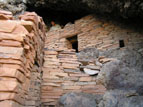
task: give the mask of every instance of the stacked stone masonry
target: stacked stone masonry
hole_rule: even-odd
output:
[[[45,52],[43,70],[43,75],[42,79],[43,79],[41,90],[41,99],[43,106],[45,106],[56,105],[59,98],[66,93],[71,92],[82,92],[96,94],[104,94],[104,93],[106,89],[101,85],[96,85],[96,77],[94,76],[90,76],[80,71],[79,66],[80,63],[77,58],[75,50],[71,49],[63,49],[59,50],[46,49],[45,47]]]
[[[20,16],[18,20],[15,20],[12,15],[11,12],[4,11],[0,11],[0,107],[39,107],[41,103],[39,98],[40,94],[41,75],[41,69],[43,61],[43,51],[45,36],[45,28],[44,23],[41,17],[37,16],[35,12],[31,13],[27,12]]]
[[[47,34],[44,51],[44,56],[43,75],[42,79],[43,79],[41,90],[41,97],[42,105],[45,107],[52,105],[56,105],[59,98],[64,94],[70,92],[82,92],[96,94],[103,94],[106,90],[105,88],[100,81],[96,81],[96,76],[91,76],[82,71],[86,68],[86,69],[95,70],[99,72],[104,64],[110,61],[115,60],[114,58],[107,58],[103,56],[100,56],[87,62],[81,61],[78,57],[78,53],[75,52],[75,49],[72,49],[72,43],[67,39],[71,37],[77,36],[78,48],[79,52],[87,48],[95,48],[100,51],[104,51],[118,49],[124,49],[124,47],[120,47],[120,40],[124,41],[124,46],[127,47],[131,48],[136,47],[134,48],[139,48],[138,50],[143,56],[143,49],[139,47],[143,47],[143,37],[141,32],[136,32],[130,29],[124,28],[122,28],[122,27],[107,21],[98,19],[94,15],[90,15],[78,20],[73,24],[68,24],[62,29],[50,31]]]
[[[74,24],[68,24],[62,29],[57,30],[53,31],[49,31],[47,35],[48,35],[46,42],[46,45],[48,45],[48,48],[56,48],[57,44],[52,44],[58,41],[56,40],[61,40],[62,38],[66,38],[70,37],[75,36],[77,35],[78,41],[78,50],[80,51],[87,48],[97,48],[98,50],[105,51],[103,50],[118,49],[119,47],[119,40],[123,40],[125,44],[126,47],[131,47],[135,45],[142,45],[143,37],[141,32],[134,31],[134,30],[128,27],[128,28],[118,24],[119,23],[113,23],[112,21],[108,21],[101,19],[98,18],[94,15],[90,15],[77,20],[76,20]]]

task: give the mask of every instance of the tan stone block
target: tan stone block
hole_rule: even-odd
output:
[[[61,79],[49,79],[45,78],[44,77],[43,82],[49,82],[52,83],[50,82],[55,83],[63,83],[63,80]]]
[[[1,42],[0,40],[0,45],[3,46],[9,46],[18,47],[22,47],[22,44],[21,43],[17,41],[7,40],[2,40]]]
[[[46,62],[48,61],[44,62],[44,67],[46,67],[50,65],[55,65],[59,66],[61,64],[58,62]]]
[[[26,73],[25,69],[23,69],[20,65],[16,64],[0,64],[1,67],[7,68],[11,68],[19,70],[25,74]]]
[[[4,68],[0,68],[0,77],[13,77],[17,78],[20,82],[24,82],[25,81],[25,77],[21,72],[16,69],[11,68],[7,68],[3,67]]]
[[[23,65],[23,64],[20,60],[8,59],[0,59],[0,63],[15,64]]]
[[[42,76],[42,79],[59,79],[59,77],[50,75],[46,75]]]
[[[16,26],[12,33],[15,34],[26,34],[26,36],[29,32],[25,29],[25,27],[21,25],[16,25]]]
[[[43,52],[47,55],[57,55],[59,53],[56,51],[52,51],[46,50]]]
[[[20,48],[16,47],[18,48],[14,47],[0,47],[0,51],[1,53],[12,54],[18,54],[22,55],[23,53],[23,48]]]
[[[26,35],[22,34],[15,34],[9,33],[11,34],[7,33],[0,32],[0,40],[5,40],[3,39],[8,40],[10,40],[23,41],[24,38],[22,38]]]
[[[60,87],[61,85],[57,83],[42,83],[42,86],[51,86],[56,87]]]
[[[43,73],[56,72],[62,72],[64,70],[59,69],[55,69],[50,67],[43,67],[42,69]]]
[[[51,92],[47,93],[49,92],[43,93],[41,93],[41,96],[60,96],[64,93],[63,92],[59,92],[53,91],[54,92]]]
[[[35,24],[38,29],[38,24],[39,20],[38,22],[38,17],[36,13],[32,12],[31,13],[29,12],[25,12],[27,13],[23,13],[25,14],[18,17],[22,20],[29,21],[33,21],[31,22],[35,23]]]
[[[10,100],[4,100],[6,101],[1,101],[0,103],[0,107],[21,107],[23,106],[14,101]]]
[[[66,89],[71,89],[76,90],[81,89],[81,86],[64,86],[61,88]]]
[[[44,58],[45,62],[59,62],[59,59],[55,59],[55,58],[48,59]]]
[[[6,92],[5,91],[19,92],[20,90],[19,91],[20,87],[20,83],[19,85],[18,81],[13,81],[9,78],[6,79],[8,80],[1,80],[0,83],[0,91]],[[1,77],[0,79],[2,79]]]
[[[42,103],[55,102],[58,100],[56,99],[47,98],[45,99],[46,98],[42,99],[41,100]]]
[[[0,24],[1,22],[0,27],[0,32],[2,32],[11,33],[15,28],[17,23],[13,22],[14,21],[8,20],[4,21],[0,20]]]
[[[64,81],[69,81],[67,80],[72,81],[78,81],[79,79],[79,77],[78,76],[74,76],[72,77],[71,76],[63,78]]]
[[[43,86],[42,85],[41,90],[46,91],[52,91],[53,89],[53,87],[51,86]]]
[[[20,104],[24,104],[24,102],[20,95],[19,95],[15,93],[9,93],[7,92],[3,93],[5,92],[0,92],[0,98],[1,102],[3,100],[13,100],[19,102]]]
[[[75,83],[72,81],[64,81],[62,84],[62,86],[73,86]]]
[[[56,72],[50,72],[50,75],[61,77],[68,77],[68,73]]]
[[[82,82],[86,81],[84,82],[92,81],[92,77],[81,77],[80,76],[79,81],[84,81]]]

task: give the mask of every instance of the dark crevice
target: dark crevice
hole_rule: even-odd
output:
[[[119,40],[119,47],[121,48],[125,47],[124,40]]]
[[[50,22],[53,21],[57,24],[62,25],[60,26],[64,26],[68,23],[74,23],[75,21],[76,20],[77,20],[91,13],[88,12],[83,10],[82,12],[82,10],[79,12],[72,11],[68,12],[70,11],[67,12],[66,10],[64,11],[60,11],[52,10],[45,8],[37,8],[39,9],[31,8],[30,7],[26,9],[28,10],[26,11],[32,11],[30,12],[34,11],[43,18],[45,23],[47,26],[51,26]]]

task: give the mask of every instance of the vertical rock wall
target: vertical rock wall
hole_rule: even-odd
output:
[[[42,52],[44,44],[45,32],[44,23],[41,17],[37,16],[37,14],[33,13],[28,13],[28,12],[24,14],[19,17],[19,20],[14,20],[12,14],[9,12],[4,11],[0,11],[0,106],[3,107],[18,107],[39,106],[40,84],[40,80],[41,68],[43,61],[43,54]],[[35,92],[36,89],[39,92]],[[38,104],[36,103],[38,100]]]

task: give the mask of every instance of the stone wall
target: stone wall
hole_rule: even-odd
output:
[[[102,51],[107,50],[116,49],[120,48],[119,41],[122,40],[124,41],[125,47],[140,48],[142,48],[143,44],[142,43],[143,39],[142,32],[140,32],[134,31],[138,29],[134,29],[134,30],[121,24],[117,23],[114,24],[114,23],[110,21],[106,21],[98,18],[93,15],[89,15],[89,16],[84,17],[74,22],[76,23],[72,24],[68,24],[62,29],[61,29],[54,31],[49,31],[48,34],[47,43],[58,40],[58,39],[71,37],[77,35],[78,37],[78,47],[79,51],[83,50],[87,48],[95,48]]]
[[[35,107],[40,105],[40,98],[39,100],[40,92],[40,80],[41,68],[43,61],[43,52],[42,54],[44,44],[45,34],[45,30],[44,23],[41,17],[37,16],[37,14],[35,13],[28,13],[28,12],[20,16],[19,15],[19,20],[15,20],[10,12],[2,11],[0,11],[0,106],[3,107],[22,107],[27,106],[25,107],[31,106]],[[37,92],[34,91],[37,90]]]
[[[66,48],[68,49],[63,48],[59,49],[49,49],[45,47],[44,53],[45,51],[44,60],[42,81],[41,92],[41,98],[42,104],[44,107],[54,105],[56,105],[59,98],[63,95],[69,92],[82,92],[96,94],[104,94],[105,90],[104,86],[96,84],[96,76],[91,76],[87,74],[86,74],[82,71],[80,71],[80,63],[78,60],[75,50]],[[97,68],[95,69],[100,69],[98,68]],[[95,67],[94,65],[93,67]]]
[[[82,92],[96,94],[103,94],[106,90],[105,88],[99,80],[98,82],[99,84],[96,83],[96,74],[95,76],[91,76],[88,74],[86,74],[84,69],[93,70],[100,72],[105,63],[115,60],[115,59],[111,57],[109,58],[99,55],[99,52],[107,52],[110,50],[117,51],[115,50],[126,51],[126,48],[132,49],[138,51],[143,55],[143,48],[142,50],[143,44],[143,39],[142,32],[137,32],[130,28],[125,28],[125,26],[119,25],[115,23],[101,19],[99,19],[93,15],[89,15],[78,20],[73,24],[68,24],[62,29],[52,31],[48,31],[45,43],[45,48],[44,53],[45,51],[43,70],[43,78],[42,76],[43,82],[42,81],[41,99],[42,103],[44,106],[55,105],[60,97],[61,96],[66,93],[71,92]],[[74,49],[72,49],[72,43],[67,39],[70,37],[74,37],[72,36],[77,36],[78,48],[79,53],[76,53]],[[119,42],[121,39],[124,43],[124,47],[120,47],[120,43]],[[118,54],[117,52],[115,57],[116,59],[119,53]],[[90,55],[91,57],[92,58],[88,59]]]
[[[79,50],[82,50],[88,47],[93,47],[99,50],[103,50],[102,51],[106,50],[116,49],[120,48],[119,41],[122,40],[124,41],[125,47],[133,47],[135,46],[139,48],[138,44],[139,45],[142,45],[139,47],[142,47],[143,45],[142,43],[143,39],[142,32],[138,32],[134,30],[129,27],[128,28],[123,25],[115,24],[112,22],[105,21],[100,19],[97,19],[92,16],[88,16],[84,18],[75,22],[75,25],[79,26],[79,28],[82,28],[82,34],[81,32],[78,36],[79,46]]]

